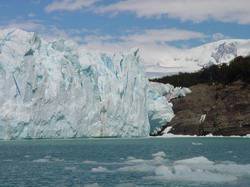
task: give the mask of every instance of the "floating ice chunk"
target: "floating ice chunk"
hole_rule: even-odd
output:
[[[97,164],[99,162],[94,161],[86,160],[82,162],[85,164]]]
[[[201,165],[202,163],[202,165],[206,164],[207,165],[211,165],[215,163],[213,162],[208,160],[206,157],[201,156],[199,157],[193,157],[195,158],[181,160],[175,161],[175,164],[190,165],[197,165],[195,164]]]
[[[104,167],[100,166],[96,168],[92,168],[91,171],[92,172],[108,172],[108,169]]]
[[[153,172],[155,167],[146,163],[141,163],[141,164],[126,166],[118,168],[117,171],[122,172]]]
[[[172,181],[179,181],[205,183],[220,183],[231,182],[237,180],[237,176],[229,175],[221,173],[216,173],[213,171],[197,169],[183,165],[177,165],[172,168],[170,167],[164,166],[160,166],[156,168],[155,172],[155,176],[147,177],[146,178],[148,179]]]
[[[39,159],[33,160],[33,162],[40,163],[45,163],[50,162],[50,160],[46,158],[43,158]]]
[[[192,142],[192,145],[194,145],[198,146],[203,145],[202,143],[198,142]]]
[[[166,157],[166,153],[162,151],[152,154],[153,157],[160,157],[165,158]]]

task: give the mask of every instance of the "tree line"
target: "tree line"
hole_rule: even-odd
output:
[[[189,87],[198,84],[204,83],[211,84],[217,83],[226,84],[224,85],[229,84],[235,81],[240,80],[246,83],[250,83],[250,56],[245,57],[239,56],[234,59],[228,64],[226,64],[212,65],[206,68],[204,68],[199,71],[192,73],[179,73],[178,75],[166,76],[162,78],[155,79],[149,80],[153,82],[167,83],[171,84],[175,86]]]

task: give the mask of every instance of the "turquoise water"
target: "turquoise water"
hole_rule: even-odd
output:
[[[38,140],[16,141],[0,141],[0,186],[56,186],[60,187],[65,186],[83,186],[102,187],[123,186],[127,187],[134,186],[152,186],[185,187],[197,186],[208,187],[250,187],[250,138],[149,138],[147,139],[92,139],[70,140]]]

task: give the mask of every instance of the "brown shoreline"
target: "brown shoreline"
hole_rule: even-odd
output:
[[[190,87],[192,93],[183,98],[180,98],[172,100],[174,105],[173,109],[176,115],[172,121],[164,127],[172,126],[170,133],[178,135],[191,135],[204,136],[210,134],[218,136],[234,136],[232,135],[240,136],[244,136],[250,133],[250,85],[242,82],[240,80],[229,85],[224,85],[218,84],[216,85],[200,84]],[[202,123],[201,116],[206,115],[205,119]],[[157,134],[160,135],[165,128],[161,128],[163,129]]]

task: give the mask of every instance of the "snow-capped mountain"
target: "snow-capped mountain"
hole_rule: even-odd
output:
[[[34,33],[16,29],[10,30],[0,30],[0,139],[33,138],[60,138],[118,136],[119,137],[148,136],[150,132],[162,125],[171,120],[174,115],[171,105],[165,96],[174,97],[185,95],[188,90],[177,88],[170,85],[150,85],[146,76],[137,49],[130,50],[121,54],[110,55],[86,51],[82,49],[78,45],[62,39],[49,42],[46,41]],[[150,120],[156,120],[160,122],[153,126],[149,125]]]
[[[160,62],[158,62],[154,65],[147,65],[146,68],[147,75],[150,77],[160,77],[166,75],[178,74],[180,72],[192,72],[197,71],[204,67],[214,64],[228,63],[237,56],[245,56],[250,55],[250,40],[236,39],[230,39],[226,40],[223,40],[203,45],[194,48],[188,49],[178,49],[171,51],[166,51],[167,56]]]

